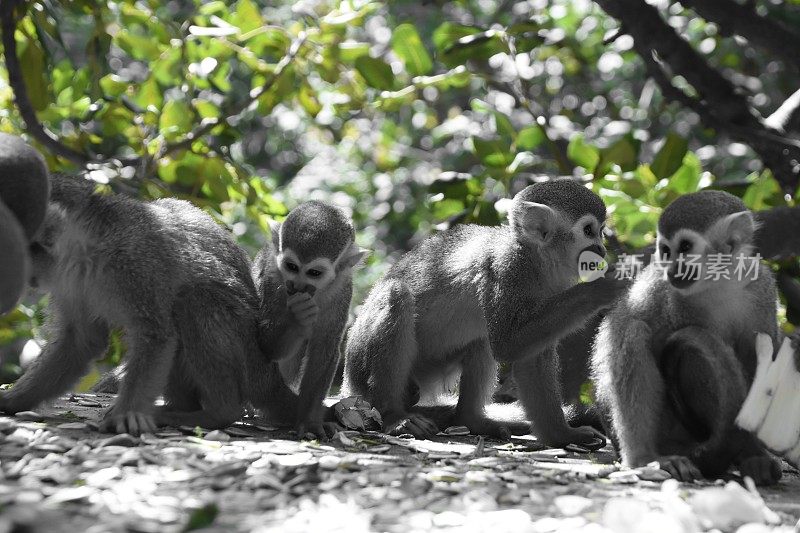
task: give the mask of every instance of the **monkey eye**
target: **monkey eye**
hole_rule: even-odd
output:
[[[670,250],[669,246],[665,245],[661,245],[661,254],[665,259],[669,259],[670,254]]]
[[[592,224],[588,224],[584,227],[583,231],[585,236],[589,237],[593,237],[594,236]]]
[[[683,240],[679,243],[679,247],[678,252],[681,253],[685,253],[689,252],[692,248],[692,243],[687,240]]]
[[[295,273],[299,271],[299,267],[295,263],[288,261],[285,262],[285,267],[288,271],[292,272],[296,272]]]
[[[311,269],[306,272],[306,273],[309,277],[316,278],[322,275],[322,271],[315,269]]]

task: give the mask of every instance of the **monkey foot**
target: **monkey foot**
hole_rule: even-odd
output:
[[[739,469],[742,476],[752,478],[756,485],[769,485],[777,483],[782,476],[782,469],[779,461],[766,455],[758,455],[741,460],[739,464]]]
[[[698,467],[687,457],[674,455],[672,456],[664,456],[659,458],[654,461],[660,469],[665,471],[671,475],[674,479],[684,482],[691,482],[704,478]]]
[[[326,440],[332,437],[336,432],[341,430],[342,426],[335,422],[310,422],[306,421],[298,424],[296,430],[300,438],[306,438]]]
[[[410,434],[416,438],[430,438],[434,436],[439,432],[438,428],[434,422],[427,418],[418,414],[412,414],[385,425],[385,433],[396,436],[406,434]]]
[[[598,450],[606,445],[606,439],[604,435],[595,429],[589,426],[581,426],[573,428],[568,428],[558,434],[540,438],[544,443],[550,446],[562,448],[570,444],[579,446],[590,451]]]
[[[119,411],[112,407],[104,416],[100,424],[99,428],[101,432],[122,433],[128,433],[135,436],[148,432],[154,432],[157,428],[152,414],[133,411]]]
[[[512,432],[508,425],[504,423],[487,418],[478,418],[476,419],[457,419],[454,425],[463,425],[469,428],[471,434],[478,435],[482,435],[495,438],[501,440],[510,440]]]
[[[0,393],[0,412],[12,415],[16,414],[18,412],[26,410],[26,409],[18,407],[9,397],[7,393]]]

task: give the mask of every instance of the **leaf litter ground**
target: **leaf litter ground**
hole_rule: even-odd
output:
[[[62,398],[50,409],[0,418],[0,531],[82,532],[275,531],[486,531],[685,532],[712,530],[755,532],[793,531],[800,515],[800,474],[786,464],[781,484],[754,492],[733,481],[678,484],[656,469],[620,470],[610,447],[588,454],[545,448],[531,438],[504,443],[469,435],[442,435],[431,441],[391,437],[375,432],[343,431],[327,442],[299,441],[292,433],[249,418],[223,431],[200,432],[192,428],[168,429],[140,437],[100,434],[93,428],[114,396],[83,394]]]

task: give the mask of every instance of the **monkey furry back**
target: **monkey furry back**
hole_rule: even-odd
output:
[[[76,177],[55,176],[52,185],[51,202],[43,231],[33,248],[33,269],[35,280],[52,294],[49,315],[52,338],[43,352],[12,389],[0,397],[0,408],[7,412],[23,411],[65,392],[84,374],[91,360],[104,356],[110,327],[124,328],[127,348],[120,395],[103,420],[102,429],[135,433],[151,430],[157,424],[181,424],[224,427],[239,418],[246,396],[245,367],[248,356],[261,356],[255,343],[257,301],[247,258],[228,233],[203,212],[183,200],[163,199],[145,203],[120,195],[98,195],[92,183]],[[167,404],[156,412],[153,401],[162,393]]]

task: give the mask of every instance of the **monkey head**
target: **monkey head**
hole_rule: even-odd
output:
[[[510,225],[518,240],[525,245],[534,246],[540,253],[550,255],[560,267],[569,269],[572,274],[577,273],[580,254],[585,251],[591,251],[602,257],[607,253],[603,244],[602,233],[606,217],[606,209],[604,203],[594,192],[572,179],[567,178],[536,183],[525,188],[514,197],[508,217]]]
[[[706,190],[679,197],[666,208],[659,219],[656,246],[659,262],[666,271],[666,275],[672,286],[684,294],[698,293],[713,287],[720,288],[737,281],[733,273],[739,259],[753,257],[753,240],[756,224],[752,214],[740,199],[724,191]],[[712,262],[728,267],[727,275],[712,274]]]
[[[310,201],[301,204],[290,212],[282,224],[275,223],[272,228],[273,241],[276,251],[276,262],[289,294],[297,292],[306,292],[316,295],[330,287],[341,274],[348,273],[364,256],[366,251],[359,248],[354,241],[355,234],[352,224],[346,215],[340,209],[318,201]]]

